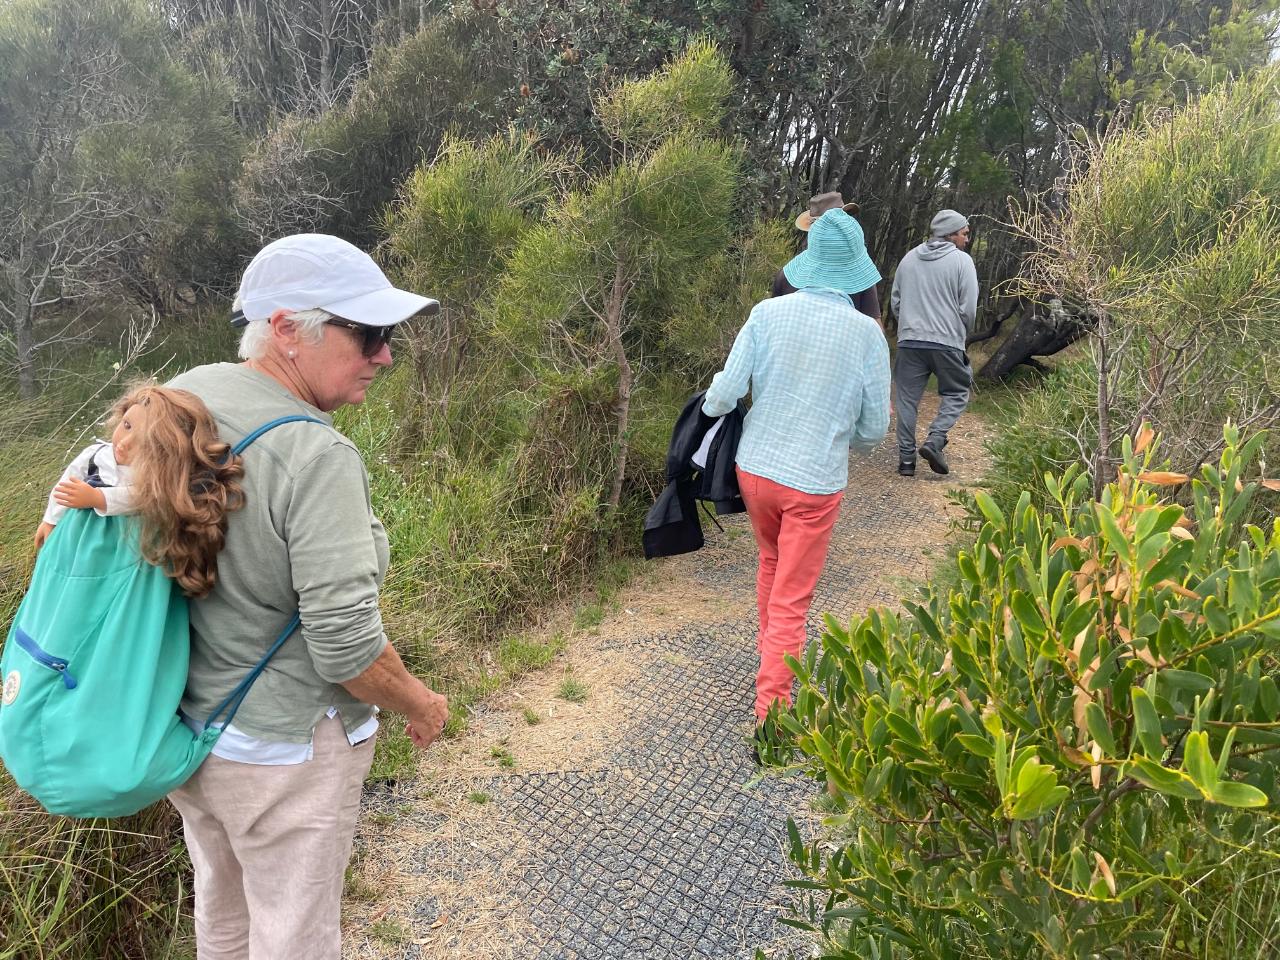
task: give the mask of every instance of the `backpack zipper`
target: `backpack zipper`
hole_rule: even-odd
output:
[[[68,661],[54,656],[45,651],[28,635],[18,626],[15,630],[15,636],[18,643],[29,655],[39,663],[59,673],[67,690],[75,689],[77,682],[68,669]]]

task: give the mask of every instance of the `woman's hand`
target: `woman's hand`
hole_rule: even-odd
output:
[[[54,524],[45,522],[41,522],[36,531],[34,537],[35,550],[39,551],[54,528]]]
[[[411,717],[405,727],[405,731],[415,746],[421,749],[427,748],[442,732],[448,717],[448,703],[446,697],[428,690],[425,712],[418,716]]]
[[[441,733],[448,716],[447,698],[431,690],[406,670],[400,657],[391,643],[387,643],[378,658],[358,676],[342,682],[342,686],[358,699],[404,715],[408,721],[404,730],[415,746],[421,749],[428,747]]]
[[[64,507],[105,511],[106,507],[106,499],[101,489],[91,486],[83,480],[73,477],[62,481],[55,486],[53,493],[53,498],[55,502]]]

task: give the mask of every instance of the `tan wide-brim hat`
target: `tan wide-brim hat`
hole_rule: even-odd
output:
[[[808,204],[808,209],[800,214],[795,221],[796,228],[802,231],[808,231],[816,219],[829,210],[834,209],[842,209],[851,216],[855,216],[860,210],[860,205],[855,202],[845,202],[841,193],[837,192],[828,192],[811,197]]]

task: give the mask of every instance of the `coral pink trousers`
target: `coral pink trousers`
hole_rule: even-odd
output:
[[[762,720],[773,700],[790,705],[793,675],[783,656],[801,657],[805,640],[805,625],[814,590],[824,565],[834,526],[839,513],[843,492],[823,495],[806,493],[737,468],[739,482],[759,551],[757,594],[759,617],[758,649],[760,664],[756,682],[755,714]]]

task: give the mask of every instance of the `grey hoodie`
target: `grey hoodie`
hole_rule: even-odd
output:
[[[970,256],[948,240],[932,239],[908,252],[900,262],[894,277],[891,294],[891,305],[897,321],[897,341],[916,341],[963,349],[975,319],[978,294],[976,269]]]

